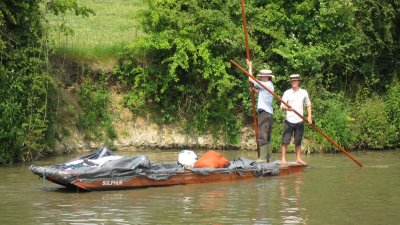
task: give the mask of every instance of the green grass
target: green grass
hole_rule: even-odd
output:
[[[85,6],[93,10],[96,15],[92,15],[88,17],[76,16],[70,13],[62,17],[51,14],[46,15],[50,25],[50,32],[49,37],[56,54],[66,54],[71,57],[83,60],[93,60],[106,62],[116,58],[116,56],[127,43],[135,39],[139,34],[138,24],[135,18],[138,16],[138,11],[144,4],[144,0],[79,0],[78,3],[81,6]],[[73,32],[70,34],[60,31],[59,27],[64,22]]]

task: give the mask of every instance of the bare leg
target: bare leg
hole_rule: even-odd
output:
[[[286,159],[287,144],[282,144],[281,152],[282,154],[281,162],[281,166],[286,166],[288,165]]]
[[[306,162],[304,162],[301,158],[301,145],[297,145],[295,146],[296,154],[296,162],[300,164],[306,164]]]

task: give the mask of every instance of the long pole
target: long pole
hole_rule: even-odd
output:
[[[258,131],[258,127],[256,110],[255,105],[255,98],[254,93],[255,92],[251,91],[251,97],[253,116],[253,121],[255,132],[256,141],[257,149],[257,157],[260,158],[260,150],[258,140],[258,135],[259,137]],[[251,61],[249,48],[247,30],[247,26],[246,22],[245,11],[244,0],[241,0],[241,4],[242,16],[244,33],[246,49],[246,57],[248,61]],[[250,81],[249,84],[251,88],[253,85]]]
[[[250,62],[250,54],[248,41],[247,28],[246,18],[245,13],[245,9],[244,0],[241,0],[241,7],[242,15],[243,25],[245,41],[246,49],[246,57]]]
[[[296,110],[292,109],[293,112],[301,118],[316,131],[322,135],[322,136],[339,149],[357,164],[361,167],[365,166],[358,160],[332,139],[325,133],[313,124],[308,123],[307,119],[302,115],[298,112]],[[281,99],[279,96],[269,89],[259,81],[252,75],[249,73],[237,63],[234,60],[230,60],[231,63],[238,68],[249,77],[251,78],[267,91],[282,103],[287,107],[290,108],[292,107]]]

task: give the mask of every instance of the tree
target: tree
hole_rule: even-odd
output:
[[[0,126],[0,163],[5,164],[21,160],[30,160],[39,156],[48,145],[46,136],[49,126],[48,108],[51,88],[54,88],[52,78],[47,71],[48,60],[44,20],[44,12],[40,6],[44,4],[49,11],[64,13],[68,10],[74,10],[76,14],[86,13],[89,9],[78,7],[75,0],[53,0],[49,1],[35,0],[12,1],[6,0],[0,3]]]
[[[228,59],[237,57],[241,53],[242,33],[240,11],[234,1],[163,1],[148,1],[148,5],[141,15],[141,24],[146,34],[130,46],[121,62],[118,73],[126,81],[132,85],[132,91],[126,98],[126,105],[135,111],[142,110],[151,102],[156,108],[152,111],[161,116],[162,121],[168,122],[177,118],[190,121],[190,126],[196,130],[202,132],[214,127],[215,134],[221,132],[228,138],[235,139],[241,119],[237,119],[236,106],[248,97],[247,88],[242,84],[246,78],[242,75],[234,76]],[[236,93],[246,93],[240,96]]]
[[[180,1],[157,0],[148,2],[141,16],[141,25],[145,35],[132,43],[123,56],[117,74],[123,81],[132,86],[132,90],[125,100],[126,105],[136,112],[142,110],[150,103],[165,121],[184,118],[193,127],[200,131],[211,130],[224,133],[233,140],[242,121],[242,115],[250,115],[249,96],[245,77],[229,65],[229,59],[238,59],[244,65],[244,42],[239,2],[231,0],[202,1],[198,0]],[[399,21],[399,3],[388,0],[383,1],[373,0],[364,1],[308,0],[302,1],[284,0],[273,0],[269,1],[246,1],[246,5],[250,42],[255,70],[267,67],[271,69],[278,75],[275,81],[277,91],[287,88],[287,76],[292,73],[299,73],[313,85],[312,97],[318,98],[318,90],[322,89],[332,93],[345,93],[345,97],[357,95],[359,89],[377,92],[386,92],[386,86],[399,74],[399,67],[391,66],[399,63],[399,30],[397,25]]]

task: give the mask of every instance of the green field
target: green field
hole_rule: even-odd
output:
[[[49,33],[51,44],[56,54],[66,54],[71,57],[84,60],[95,60],[105,62],[114,58],[124,45],[134,39],[139,35],[138,26],[136,19],[139,10],[144,4],[144,0],[79,0],[77,4],[90,8],[96,13],[88,17],[76,16],[72,13],[62,16],[56,16],[52,14],[47,14],[47,19],[51,28]],[[73,32],[62,32],[59,27],[64,23]]]

